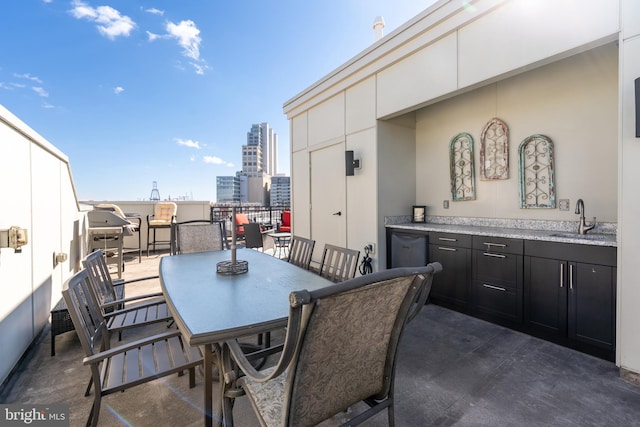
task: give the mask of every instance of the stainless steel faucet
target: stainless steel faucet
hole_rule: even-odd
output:
[[[578,199],[576,203],[576,207],[575,214],[579,214],[580,216],[578,234],[583,235],[594,228],[596,224],[596,220],[595,216],[591,225],[587,225],[585,221],[585,212],[584,203],[582,199]]]

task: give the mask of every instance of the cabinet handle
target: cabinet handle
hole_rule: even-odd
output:
[[[492,247],[496,247],[503,248],[508,247],[506,246],[508,245],[504,244],[495,243],[487,242],[482,243],[487,246],[489,250]]]
[[[443,247],[438,247],[439,250],[454,252],[458,251],[456,250],[458,249],[453,248]]]
[[[497,254],[486,252],[483,253],[484,256],[488,256],[496,258],[506,258],[506,256],[501,254]]]
[[[453,242],[457,242],[457,239],[453,238],[439,237],[438,240],[442,241]]]
[[[560,288],[563,288],[564,286],[564,265],[562,262],[560,265]]]
[[[504,291],[502,292],[506,291],[506,288],[496,286],[484,283],[483,286],[483,287],[495,290]]]
[[[569,289],[572,290],[573,288],[573,265],[571,264],[569,264]]]

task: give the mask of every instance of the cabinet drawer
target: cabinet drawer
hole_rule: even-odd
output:
[[[522,323],[522,308],[521,291],[513,288],[509,288],[485,281],[474,280],[473,285],[474,310],[480,313],[489,315],[518,323]]]
[[[488,252],[480,250],[473,250],[473,273],[474,279],[494,282],[502,286],[513,288],[520,288],[522,273],[522,256],[513,254]]]
[[[445,233],[433,232],[429,234],[429,243],[435,245],[448,246],[470,248],[471,246],[471,240],[472,236],[470,235],[451,233]]]
[[[473,236],[473,249],[475,249],[493,253],[523,254],[524,243],[522,239],[517,239],[486,236]]]

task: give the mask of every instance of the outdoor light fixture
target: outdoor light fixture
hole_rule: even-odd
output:
[[[354,176],[354,171],[355,169],[359,169],[361,168],[361,164],[360,159],[354,159],[354,151],[350,150],[346,151],[345,152],[346,177],[347,176]]]

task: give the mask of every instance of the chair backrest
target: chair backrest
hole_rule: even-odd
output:
[[[324,277],[336,283],[356,277],[355,276],[360,251],[341,247],[329,244],[325,244],[319,274]]]
[[[287,339],[296,333],[298,350],[289,366],[285,387],[284,412],[286,419],[285,425],[314,425],[346,409],[353,404],[368,398],[382,399],[392,393],[398,344],[414,303],[419,296],[429,291],[433,274],[441,269],[440,264],[435,263],[427,266],[390,269],[366,275],[315,291],[300,291],[290,294],[291,310]]]
[[[222,221],[196,220],[174,223],[172,226],[172,255],[183,253],[189,253],[211,251],[216,251],[226,249],[226,235]]]
[[[99,249],[88,254],[82,261],[82,263],[91,281],[95,295],[99,305],[107,304],[119,298],[118,297],[115,290],[113,281],[109,272],[108,267],[104,258],[103,250]]]
[[[290,241],[288,258],[288,262],[308,270],[309,268],[315,243],[315,240],[309,239],[293,235]]]
[[[153,223],[161,223],[163,222],[169,224],[174,220],[177,213],[177,204],[173,202],[159,202],[154,205]]]
[[[283,211],[281,215],[281,223],[279,229],[280,231],[285,232],[290,232],[291,230],[291,212],[289,211]]]
[[[248,223],[243,226],[244,227],[245,243],[246,248],[261,248],[264,246],[263,237],[261,230],[260,224],[256,223]]]
[[[86,269],[82,269],[67,281],[65,288],[62,292],[68,310],[86,356],[90,356],[105,349],[109,348],[109,336],[106,323],[101,311],[98,307],[93,290],[89,275]]]
[[[244,231],[244,225],[249,224],[250,222],[248,218],[247,214],[241,213],[236,213],[235,218],[236,234],[239,236],[243,236],[245,232]]]

